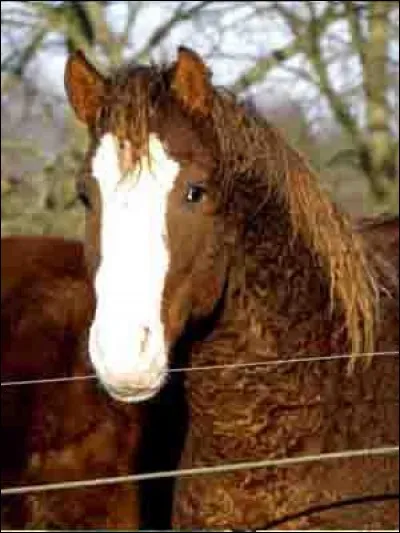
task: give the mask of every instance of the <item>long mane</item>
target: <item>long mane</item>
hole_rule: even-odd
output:
[[[340,212],[319,185],[317,176],[299,152],[289,145],[279,131],[265,120],[248,112],[231,96],[222,98],[218,94],[213,116],[214,126],[223,155],[220,159],[228,163],[223,172],[223,187],[230,192],[234,189],[236,176],[246,176],[240,182],[244,194],[253,200],[247,208],[250,213],[262,213],[262,209],[272,194],[275,201],[279,202],[288,219],[292,235],[287,236],[290,243],[298,236],[305,242],[311,254],[322,267],[325,277],[329,283],[331,308],[340,307],[343,314],[353,354],[364,352],[372,353],[374,349],[374,336],[378,315],[379,291],[375,269],[366,251],[362,237],[354,231],[351,221],[345,214]]]
[[[226,209],[244,210],[243,216],[261,214],[272,194],[287,216],[292,234],[287,236],[289,240],[299,237],[305,242],[310,252],[322,269],[330,288],[330,297],[332,308],[341,307],[353,353],[373,352],[378,308],[378,286],[371,262],[367,258],[362,237],[356,234],[348,217],[339,211],[320,187],[316,175],[299,153],[288,144],[279,131],[263,119],[250,112],[230,94],[214,87],[212,95],[211,113],[203,122],[193,119],[195,128],[206,131],[220,166],[215,173],[215,187]],[[174,98],[169,82],[171,69],[166,66],[135,67],[130,65],[114,73],[110,79],[109,90],[102,107],[99,111],[97,127],[101,130],[105,120],[120,136],[128,136],[138,150],[146,144],[150,127],[151,115],[157,105],[172,108],[180,105]],[[233,197],[238,198],[236,202],[231,201]]]

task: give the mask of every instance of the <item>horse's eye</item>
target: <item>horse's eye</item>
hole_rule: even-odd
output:
[[[186,201],[189,203],[196,203],[200,202],[203,197],[205,193],[205,187],[201,185],[197,185],[189,184],[186,193]]]

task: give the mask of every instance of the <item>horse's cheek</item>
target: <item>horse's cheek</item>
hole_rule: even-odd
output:
[[[209,275],[207,276],[200,276],[195,280],[193,294],[193,307],[192,312],[194,316],[205,316],[211,313],[220,297],[222,288],[222,282],[217,275]]]
[[[176,290],[175,295],[166,297],[164,303],[165,310],[164,315],[166,317],[165,322],[165,334],[168,342],[173,343],[179,336],[183,330],[186,322],[190,314],[192,305],[190,294],[189,284],[187,280]]]

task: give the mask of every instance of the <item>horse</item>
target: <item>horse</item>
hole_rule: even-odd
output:
[[[106,74],[96,69],[79,49],[67,58],[64,80],[69,104],[88,134],[88,146],[77,182],[78,193],[86,207],[85,257],[97,300],[88,335],[88,352],[93,369],[111,398],[122,403],[142,404],[157,396],[171,378],[173,365],[186,369],[184,381],[189,423],[179,464],[183,468],[309,455],[398,445],[398,358],[391,353],[398,350],[398,273],[390,262],[376,259],[363,236],[320,187],[318,177],[302,155],[290,145],[279,130],[247,107],[228,91],[212,84],[212,72],[197,52],[180,46],[173,62],[157,65],[125,64]],[[176,528],[257,528],[314,504],[337,504],[343,499],[396,490],[398,483],[398,456],[367,456],[315,461],[280,468],[248,469],[210,476],[178,476],[174,492],[172,525]],[[356,509],[344,507],[291,520],[285,528],[392,528],[397,524],[398,506],[391,501]]]
[[[2,463],[2,487],[69,481],[79,481],[97,477],[130,474],[135,463],[142,424],[142,409],[138,406],[121,405],[110,399],[94,380],[39,383],[2,387],[1,395]],[[87,358],[85,336],[93,309],[93,290],[87,274],[82,243],[56,237],[28,236],[12,236],[1,239],[1,373],[3,382],[47,379],[87,375],[92,371]],[[139,502],[136,484],[126,484],[81,488],[22,495],[2,496],[2,526],[10,528],[53,528],[72,529],[85,527],[100,528],[137,528],[139,524]]]
[[[384,215],[377,217],[365,217],[355,222],[355,230],[361,232],[368,239],[369,245],[375,252],[379,252],[380,256],[387,259],[395,268],[398,275],[399,265],[399,215],[394,215],[390,216]]]

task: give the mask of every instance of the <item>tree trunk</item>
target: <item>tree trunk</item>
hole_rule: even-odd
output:
[[[385,200],[396,179],[396,167],[398,143],[391,132],[390,125],[391,113],[388,98],[389,81],[388,74],[389,14],[395,3],[387,1],[374,1],[369,3],[368,16],[368,35],[365,45],[363,57],[363,80],[366,103],[366,130],[364,140],[359,150],[359,156],[361,165],[370,182],[371,190],[378,200]]]

